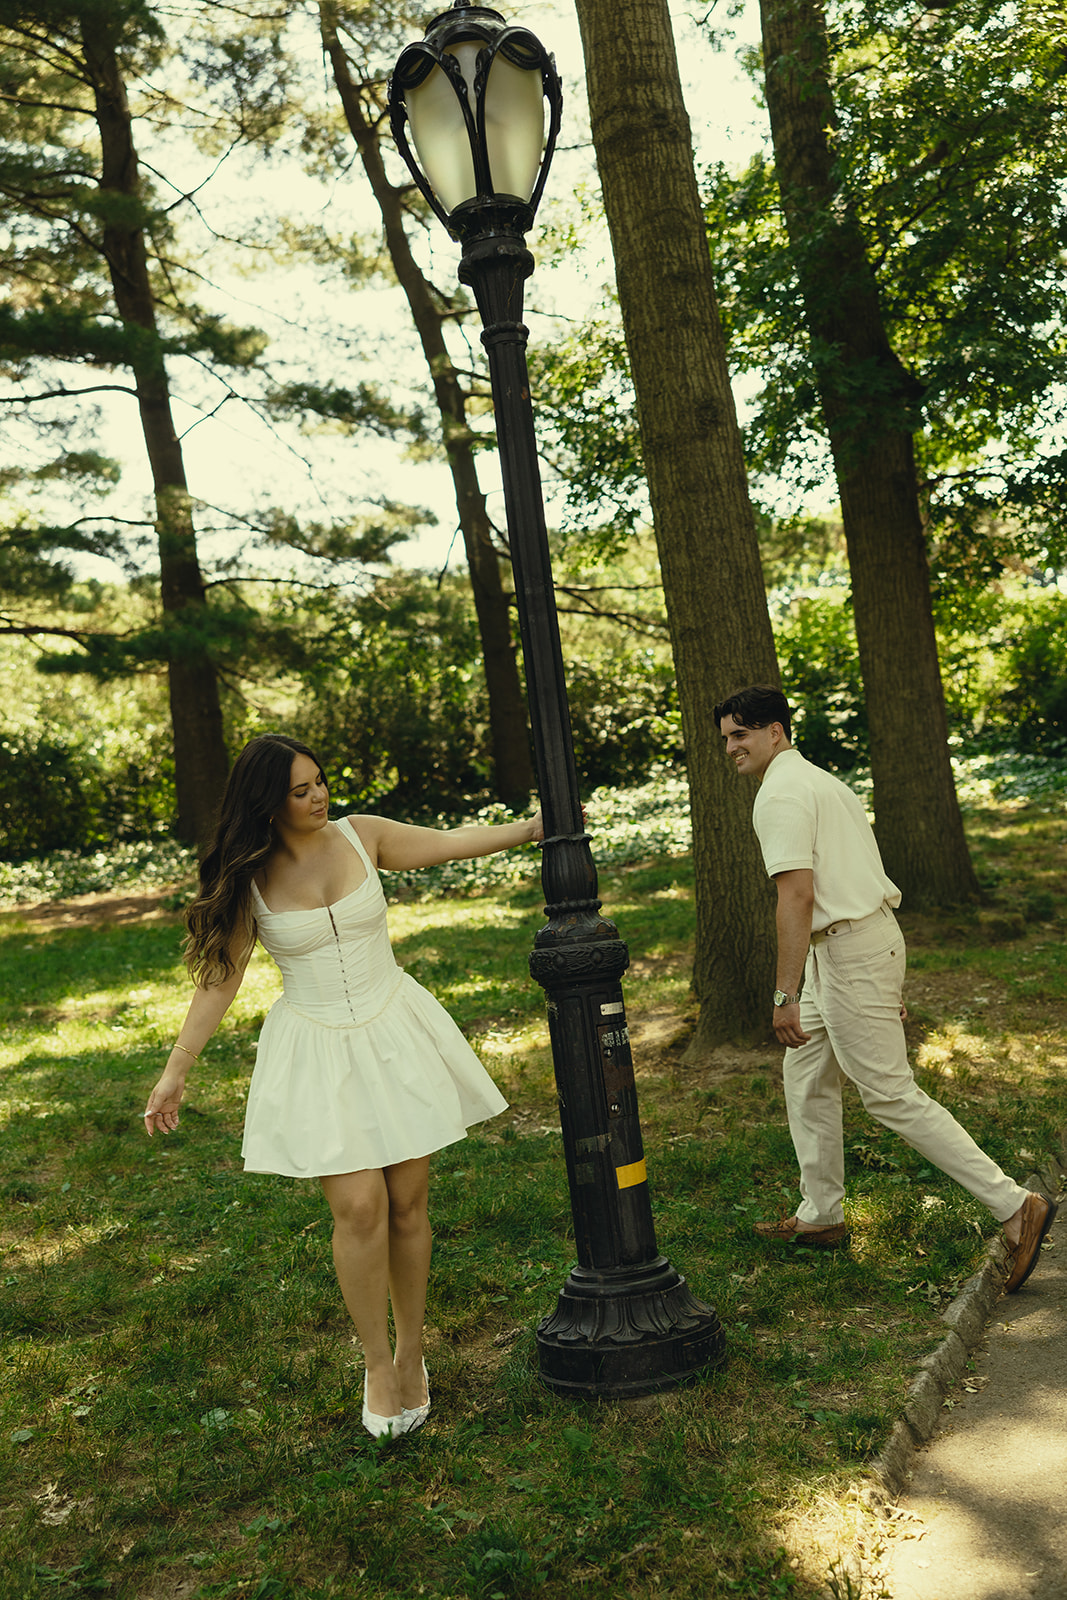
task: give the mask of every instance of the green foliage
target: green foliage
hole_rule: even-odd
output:
[[[652,538],[645,532],[613,547],[611,528],[602,528],[581,541],[560,536],[553,551],[561,633],[577,766],[584,787],[637,785],[658,769],[677,767],[684,759],[675,671],[668,637],[658,562]]]
[[[240,556],[221,561],[205,598],[197,568],[193,505],[173,436],[155,401],[141,411],[142,431],[153,436],[156,517],[131,521],[129,508],[107,498],[118,482],[117,466],[98,451],[101,412],[87,396],[123,394],[131,416],[147,375],[205,419],[237,398],[236,373],[245,376],[248,397],[263,387],[264,334],[203,305],[205,254],[186,248],[179,231],[195,209],[197,227],[206,215],[200,193],[194,207],[181,178],[172,182],[154,165],[163,152],[179,161],[167,136],[177,125],[184,146],[191,127],[222,156],[254,137],[268,145],[292,86],[278,41],[282,18],[245,19],[237,37],[203,5],[175,23],[150,4],[73,0],[53,8],[9,7],[0,15],[0,47],[6,92],[0,110],[0,218],[8,244],[0,270],[0,366],[5,414],[12,424],[0,479],[9,496],[0,507],[0,630],[63,639],[46,664],[54,673],[91,673],[102,681],[158,670],[186,655],[207,656],[230,684],[239,681],[251,661],[278,659],[269,615],[257,615],[238,593],[238,577],[249,570],[248,549],[288,537],[291,561],[302,539],[330,560],[384,558],[380,528],[357,549],[350,509],[343,527],[309,527],[288,513],[284,533],[268,511],[261,521],[247,505],[220,515],[225,526],[240,533]],[[72,602],[72,579],[85,555],[103,555],[143,575],[147,545],[153,538],[170,562],[167,615],[142,607],[117,627],[113,617],[68,623],[55,607]],[[152,161],[131,162],[111,124],[97,115],[110,93],[97,80],[112,70],[128,89],[133,141],[155,139]],[[211,91],[198,100],[184,66]],[[127,249],[133,277],[127,283],[118,257]],[[147,280],[132,268],[145,252]],[[181,540],[182,560],[175,561],[172,534]],[[119,163],[131,184],[117,181]]]
[[[167,835],[85,851],[66,848],[10,864],[0,857],[0,905],[9,906],[64,900],[80,895],[117,893],[148,894],[183,880],[188,884],[196,870],[196,851]],[[181,903],[183,893],[175,891]]]
[[[458,582],[448,582],[438,588],[420,574],[398,571],[380,579],[368,592],[337,611],[330,625],[333,647],[304,662],[302,674],[314,697],[300,712],[301,733],[329,765],[335,802],[346,808],[436,812],[451,809],[471,797],[488,798],[489,772],[484,687],[478,666],[479,647],[472,607]]]
[[[30,734],[0,736],[0,860],[19,861],[58,850],[81,851],[132,838],[152,837],[170,822],[173,805],[171,763],[139,745],[137,760],[111,747],[111,763],[105,763],[102,748],[74,735]]]
[[[126,840],[155,838],[171,823],[173,812],[173,778],[165,690],[153,680],[98,688],[81,680],[43,677],[36,669],[41,657],[24,641],[0,641],[0,861],[17,862],[59,851],[76,862],[81,853]]]
[[[859,666],[853,618],[847,589],[840,579],[821,588],[798,585],[798,592],[780,588],[772,597],[772,616],[783,690],[796,712],[794,739],[802,753],[809,759],[832,770],[847,771],[867,761],[869,747],[865,700]]]
[[[345,433],[362,432],[387,437],[403,434],[424,435],[429,427],[425,413],[421,408],[399,409],[392,398],[379,383],[362,382],[354,389],[344,388],[332,382],[325,384],[304,380],[280,386],[271,392],[267,402],[271,410],[281,416],[297,416],[310,428],[330,425]]]
[[[914,8],[886,0],[856,6],[843,2],[827,7],[835,110],[835,216],[812,220],[808,239],[791,247],[784,236],[773,169],[762,155],[738,176],[720,167],[708,173],[709,227],[733,363],[763,375],[764,387],[747,435],[750,461],[767,476],[785,473],[800,494],[818,485],[827,472],[817,378],[839,359],[836,350],[809,342],[798,319],[798,250],[820,248],[820,224],[831,229],[847,214],[859,228],[878,286],[880,306],[892,347],[903,366],[915,414],[905,425],[915,432],[928,515],[941,540],[956,547],[946,567],[964,581],[988,570],[990,530],[998,563],[1013,545],[1055,557],[1063,549],[1064,476],[1057,466],[1067,350],[1063,308],[1067,208],[1064,203],[1067,87],[1056,31],[1042,5],[1018,7],[1003,0],[961,0],[915,19]],[[1013,525],[990,525],[988,515],[1000,505],[1013,508]],[[871,404],[870,384],[862,380],[852,395],[856,407]]]
[[[644,783],[623,789],[615,786],[591,791],[586,800],[586,824],[593,838],[594,856],[601,867],[612,870],[636,866],[655,854],[686,855],[692,849],[688,786],[684,777],[677,772],[661,771]],[[405,897],[434,895],[447,892],[467,893],[521,882],[529,878],[529,861],[523,852],[508,852],[471,861],[455,861],[392,880]],[[509,813],[496,805],[462,820],[490,823],[509,819]],[[428,820],[442,826],[454,826],[458,818],[442,815]]]
[[[310,740],[331,769],[337,803],[408,815],[444,814],[486,804],[492,795],[487,698],[473,606],[467,585],[450,577],[439,581],[422,572],[395,570],[375,580],[362,595],[327,595],[315,601],[291,592],[292,613],[280,614],[281,595],[275,597],[275,615],[289,636],[303,642],[289,663],[307,690],[297,706],[282,713],[286,729]],[[576,760],[583,787],[641,782],[656,768],[680,760],[681,742],[673,669],[659,611],[661,600],[652,562],[643,546],[615,565],[561,570],[561,630],[569,682]],[[616,602],[635,629],[620,632]]]
[[[998,653],[1003,662],[1002,688],[994,710],[1002,743],[1011,744],[1020,751],[1062,755],[1067,748],[1067,595],[1054,591],[1004,617]]]
[[[576,761],[584,785],[596,788],[637,784],[658,767],[675,767],[685,760],[674,670],[667,650],[631,643],[624,635],[615,648],[591,659],[569,657],[567,676],[568,692]]]
[[[593,555],[619,555],[625,542],[648,517],[648,502],[628,356],[615,303],[609,313],[594,317],[565,337],[534,346],[529,353],[531,385],[537,397],[539,445],[551,472],[563,488],[560,529],[568,543],[578,542]]]
[[[980,751],[1057,756],[1067,747],[1067,597],[1058,587],[1001,579],[989,587],[944,592],[935,614],[949,729],[954,745],[968,756]],[[769,598],[784,689],[796,712],[794,734],[801,752],[820,764],[845,773],[867,763],[869,750],[865,700],[860,673],[847,578],[832,566],[819,575],[793,567],[791,577],[772,590]]]
[[[356,563],[377,565],[389,562],[392,546],[410,537],[422,527],[431,526],[436,520],[430,512],[382,498],[367,514],[327,523],[303,520],[280,508],[272,508],[261,514],[261,525],[270,544],[312,557],[317,563]]]
[[[43,526],[32,524],[23,512],[16,510],[6,525],[0,520],[0,632],[5,622],[11,629],[18,628],[23,604],[28,601],[49,607],[77,604],[75,561],[80,554],[106,556],[121,553],[121,542],[116,535],[95,528]],[[44,476],[59,476],[61,462],[49,462],[41,471]],[[89,586],[83,586],[80,597],[84,601]],[[3,515],[3,506],[0,502],[0,519]]]
[[[76,846],[98,842],[92,838],[94,811],[98,811],[102,795],[98,776],[70,745],[42,737],[17,745],[9,737],[0,741],[0,838],[6,859],[18,860],[72,844]]]

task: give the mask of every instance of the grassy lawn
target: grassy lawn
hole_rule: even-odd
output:
[[[893,1424],[917,1360],[943,1337],[937,1312],[979,1262],[991,1217],[849,1100],[849,1254],[756,1247],[749,1224],[795,1203],[795,1168],[783,1112],[779,1050],[725,1051],[702,1072],[682,1066],[692,914],[690,864],[685,854],[657,854],[603,871],[602,896],[635,958],[626,985],[659,1245],[723,1319],[730,1353],[727,1371],[674,1393],[628,1404],[577,1404],[552,1397],[537,1380],[533,1325],[553,1307],[573,1251],[541,991],[526,978],[526,958],[542,905],[536,880],[420,899],[401,884],[391,920],[399,959],[452,1010],[512,1102],[509,1112],[435,1158],[431,1205],[436,1240],[427,1339],[434,1407],[425,1429],[392,1449],[375,1446],[358,1424],[361,1369],[333,1277],[326,1207],[316,1186],[240,1171],[238,1141],[256,1031],[277,990],[273,965],[258,953],[236,1006],[205,1055],[177,1135],[148,1142],[138,1115],[187,1002],[178,919],[165,898],[47,912],[26,905],[0,914],[2,1187],[0,1459],[0,1600],[37,1596],[223,1597],[463,1597],[769,1597],[826,1593],[835,1541],[866,1537],[856,1486]],[[1039,797],[973,810],[970,836],[991,904],[972,913],[902,918],[910,940],[909,1031],[919,1077],[1017,1178],[1058,1146],[1067,1115],[1064,811]]]

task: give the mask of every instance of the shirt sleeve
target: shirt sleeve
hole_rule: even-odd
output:
[[[806,798],[790,794],[762,795],[754,810],[753,822],[760,844],[768,877],[787,871],[814,868],[815,810]]]

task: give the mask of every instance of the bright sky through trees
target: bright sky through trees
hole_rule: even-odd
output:
[[[358,291],[347,289],[312,265],[270,264],[271,218],[292,217],[340,235],[377,235],[381,223],[356,160],[346,176],[310,177],[284,145],[267,161],[256,151],[235,151],[220,163],[171,131],[163,137],[138,127],[142,158],[163,194],[172,186],[181,235],[206,278],[201,299],[232,321],[262,328],[270,338],[268,362],[285,365],[284,379],[325,382],[354,360],[367,382],[387,382],[411,402],[425,393],[425,367],[401,292],[381,284]],[[314,519],[383,494],[432,510],[439,524],[394,550],[401,562],[435,567],[463,560],[449,476],[442,460],[412,461],[390,440],[322,434],[309,439],[282,425],[271,426],[208,375],[192,374],[187,365],[175,385],[175,410],[193,495],[207,506],[248,513],[257,505],[274,504]],[[565,94],[564,129],[531,245],[539,260],[526,303],[532,343],[552,336],[552,316],[573,317],[600,300],[612,273],[606,229],[595,220],[582,224],[582,249],[549,264],[544,233],[575,219],[578,197],[596,190],[585,103],[584,68],[576,18],[565,0],[526,3],[501,7],[508,20],[531,27],[555,55]],[[748,0],[734,41],[712,51],[694,13],[684,3],[672,6],[698,159],[741,163],[765,134],[765,120],[735,60],[739,42],[758,38],[758,8]],[[104,408],[98,446],[123,462],[123,483],[112,509],[131,518],[145,517],[151,493],[132,399],[114,397]],[[452,286],[459,252],[436,224],[425,240],[437,282]],[[317,31],[310,13],[305,37],[307,94],[331,95],[322,70]],[[211,511],[200,516],[205,557],[233,553],[232,531],[211,539]],[[504,518],[492,454],[481,460],[494,517]],[[259,237],[265,245],[256,254],[230,244],[243,234]],[[106,564],[89,559],[86,569],[104,578],[113,574]],[[168,11],[168,30],[177,30],[182,10],[180,3]],[[472,318],[465,337],[476,346],[477,329]]]

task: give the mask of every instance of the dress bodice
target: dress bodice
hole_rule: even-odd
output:
[[[385,897],[378,874],[351,823],[344,819],[336,825],[364,862],[366,878],[355,890],[329,906],[272,913],[254,883],[252,887],[258,936],[282,973],[284,1002],[300,1013],[327,1026],[347,1027],[369,1023],[386,1008],[404,974],[397,964],[388,937]]]

